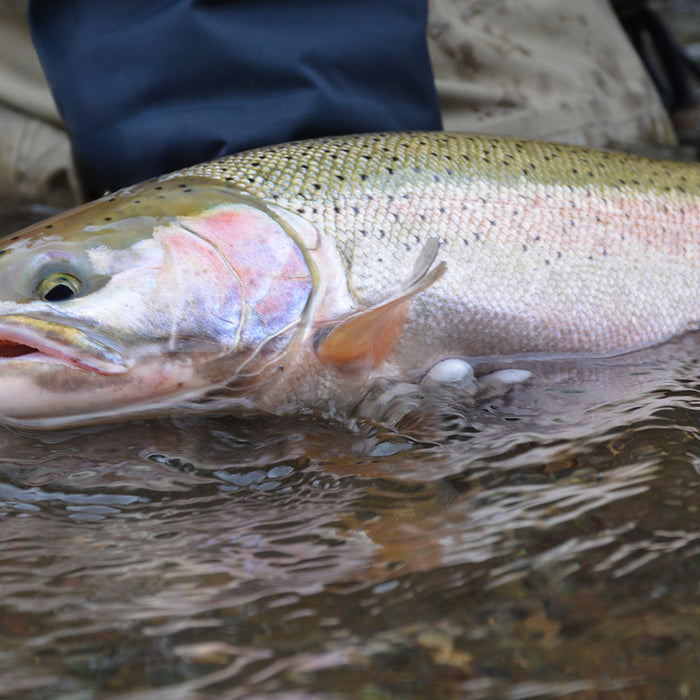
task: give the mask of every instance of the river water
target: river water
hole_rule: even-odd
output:
[[[361,418],[341,424],[318,419],[237,421],[227,417],[171,419],[39,434],[0,427],[0,695],[15,698],[194,698],[678,698],[700,697],[700,336],[691,335],[643,352],[610,360],[518,364],[534,373],[530,380],[501,395],[475,402],[445,392],[386,409],[395,422],[389,427]]]

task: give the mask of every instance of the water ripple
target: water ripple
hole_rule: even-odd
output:
[[[628,693],[644,697],[671,697],[695,690],[700,553],[700,440],[698,339],[686,338],[657,350],[614,360],[547,364],[527,385],[477,404],[455,397],[438,405],[430,401],[392,426],[356,418],[343,426],[315,419],[237,421],[224,417],[151,421],[52,433],[0,430],[0,510],[4,541],[0,553],[0,671],[7,692],[38,698],[50,687],[72,697],[300,697],[525,697]]]

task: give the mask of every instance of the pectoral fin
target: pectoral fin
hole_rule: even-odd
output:
[[[341,320],[323,327],[316,334],[315,349],[318,356],[323,362],[337,366],[341,370],[348,371],[375,368],[385,359],[400,336],[408,310],[411,298],[424,290],[441,277],[445,270],[445,263],[441,262],[431,269],[432,264],[437,256],[438,244],[436,239],[431,239],[424,247],[416,263],[411,277],[397,293],[388,299],[373,306],[353,312]]]

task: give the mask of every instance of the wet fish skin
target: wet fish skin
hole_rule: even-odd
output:
[[[401,363],[411,364],[430,353],[432,360],[456,351],[470,356],[524,353],[578,353],[613,354],[652,344],[696,327],[700,316],[700,168],[694,163],[659,161],[625,154],[508,138],[435,132],[335,137],[257,150],[186,169],[180,175],[210,177],[298,213],[334,239],[346,263],[350,291],[361,304],[373,304],[409,274],[413,260],[428,238],[438,236],[441,245],[440,258],[448,262],[445,276],[413,302],[398,351]]]
[[[344,410],[355,402],[372,375],[418,374],[446,357],[533,354],[545,357],[565,354],[610,355],[648,346],[697,327],[700,316],[700,252],[698,248],[700,181],[698,166],[515,139],[434,132],[333,137],[264,148],[196,166],[124,190],[25,230],[0,250],[0,340],[28,342],[20,323],[24,313],[28,329],[47,327],[64,360],[73,350],[108,348],[119,360],[118,370],[90,372],[85,363],[49,362],[36,356],[0,358],[0,414],[6,422],[52,427],[177,411],[217,410],[286,412],[319,407]],[[83,277],[83,292],[64,302],[35,299],[37,258],[51,260],[49,269]],[[431,267],[433,239],[439,240],[438,260]],[[3,330],[3,317],[12,318],[12,337]]]

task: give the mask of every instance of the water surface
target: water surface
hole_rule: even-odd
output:
[[[617,359],[529,365],[534,379],[502,396],[474,403],[454,395],[426,396],[403,411],[390,409],[395,424],[386,426],[362,418],[343,424],[310,418],[293,420],[208,417],[147,421],[45,433],[0,428],[0,672],[2,692],[13,698],[537,698],[679,698],[700,696],[697,666],[700,624],[700,337],[692,335],[650,350]]]

